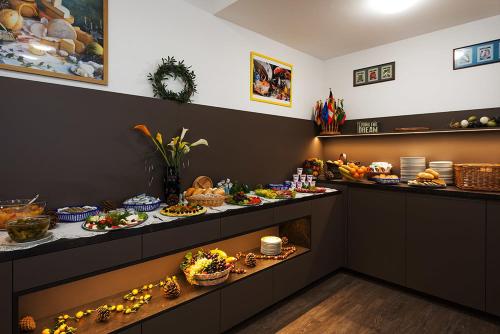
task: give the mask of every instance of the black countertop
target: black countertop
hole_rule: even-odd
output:
[[[397,185],[386,185],[377,183],[370,181],[354,182],[342,180],[334,180],[332,181],[321,181],[321,184],[326,186],[331,185],[344,185],[363,188],[396,191],[408,192],[433,195],[455,197],[473,199],[500,200],[500,192],[488,192],[467,190],[463,190],[453,186],[448,186],[445,188],[436,189],[420,187],[410,186],[404,183],[401,183]]]
[[[4,262],[27,257],[50,253],[93,244],[155,232],[187,225],[201,223],[210,220],[267,209],[308,201],[320,198],[336,196],[342,193],[339,191],[335,191],[292,199],[273,202],[266,202],[262,205],[251,207],[245,207],[233,210],[229,210],[218,213],[209,213],[198,216],[177,219],[173,221],[148,225],[140,227],[107,232],[97,236],[72,239],[61,239],[43,244],[27,249],[0,252],[0,262]]]

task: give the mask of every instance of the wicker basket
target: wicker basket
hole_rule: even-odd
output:
[[[194,277],[192,281],[187,280],[192,284],[200,286],[211,286],[218,285],[223,283],[228,279],[230,272],[231,268],[227,268],[227,269],[223,271],[210,274],[198,274],[194,275]],[[186,272],[184,272],[187,278],[188,276]]]
[[[497,192],[500,191],[500,164],[472,163],[468,164],[454,164],[455,176],[455,183],[458,188],[462,189],[477,190]]]
[[[198,205],[208,207],[214,207],[221,206],[223,205],[225,200],[225,196],[216,194],[197,194],[199,195],[195,195],[188,197],[186,197],[186,200],[192,205]]]

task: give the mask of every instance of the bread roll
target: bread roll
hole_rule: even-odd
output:
[[[425,172],[433,175],[435,179],[438,179],[440,175],[438,172],[430,168],[429,168],[425,170]]]
[[[432,180],[435,178],[433,174],[425,172],[420,172],[422,173],[418,173],[417,176],[418,178]]]
[[[191,187],[192,188],[188,188],[186,191],[186,192],[185,196],[188,197],[192,196],[196,189]]]
[[[193,195],[203,194],[204,193],[204,189],[200,188],[196,188],[193,193]]]
[[[223,188],[218,188],[214,190],[214,194],[223,195],[225,195],[225,192]]]

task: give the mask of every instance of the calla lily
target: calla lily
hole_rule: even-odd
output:
[[[138,130],[140,131],[145,135],[149,137],[152,137],[150,132],[146,125],[140,124],[141,125],[137,125],[133,128]]]
[[[156,140],[161,144],[163,144],[162,137],[161,133],[158,132],[156,135]]]
[[[189,129],[183,128],[180,136],[180,139],[181,143],[184,138],[188,130]]]
[[[208,146],[208,144],[207,140],[203,139],[200,139],[195,142],[191,144],[190,143],[190,147],[195,147],[199,145],[203,145]]]

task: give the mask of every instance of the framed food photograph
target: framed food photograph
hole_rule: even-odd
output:
[[[393,80],[395,80],[395,61],[387,63],[354,70],[353,73],[353,85],[354,87],[367,85],[377,83]]]
[[[107,22],[108,0],[35,0],[13,1],[6,1],[0,14],[0,69],[15,71],[46,76],[106,85],[108,81],[108,45]]]
[[[250,61],[250,100],[262,102],[288,107],[292,107],[292,87],[293,65],[255,52],[251,52]]]
[[[497,40],[489,41],[477,44],[457,48],[453,50],[453,69],[455,70],[472,67],[495,63],[500,62],[500,39]]]
[[[368,76],[368,82],[374,82],[379,81],[379,69],[378,67],[374,67],[367,70]]]

